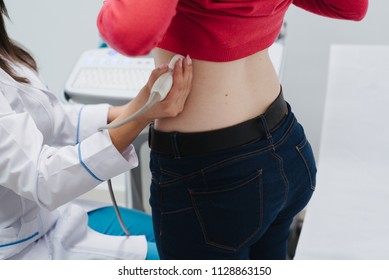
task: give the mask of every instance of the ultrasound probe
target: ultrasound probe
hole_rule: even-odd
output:
[[[105,126],[100,127],[97,131],[101,131],[105,129],[110,129],[119,127],[135,119],[141,115],[157,103],[165,99],[172,86],[173,82],[173,71],[175,63],[181,58],[185,58],[181,55],[175,55],[170,61],[168,67],[169,68],[168,72],[164,73],[157,79],[152,87],[150,95],[148,100],[145,105],[132,115],[123,120],[116,124],[109,124]]]

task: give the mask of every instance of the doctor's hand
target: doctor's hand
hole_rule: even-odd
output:
[[[141,116],[138,117],[138,120],[150,122],[156,119],[171,117],[174,117],[181,113],[191,88],[193,74],[192,67],[192,62],[189,56],[184,59],[178,60],[173,70],[173,85],[166,98],[162,101],[156,104]],[[150,95],[152,86],[160,76],[168,71],[168,65],[165,64],[153,70],[145,86],[141,90],[138,95],[127,104],[122,106],[111,107],[108,116],[108,123],[110,123],[121,115],[130,115],[142,107],[147,101]]]
[[[135,139],[148,124],[156,119],[175,117],[183,111],[185,103],[191,89],[193,76],[192,65],[192,61],[188,55],[185,59],[181,59],[176,62],[173,71],[173,85],[166,98],[160,102],[157,103],[137,118],[117,128],[110,129],[109,134],[114,145],[122,153]],[[126,105],[110,108],[108,116],[108,123],[116,123],[130,116],[144,106],[150,95],[151,89],[157,78],[168,71],[168,65],[163,65],[153,70],[146,85],[143,87],[138,95]]]
[[[152,107],[141,116],[138,118],[142,118],[150,122],[156,119],[174,117],[183,111],[185,103],[191,88],[193,74],[192,67],[192,61],[188,55],[186,58],[177,60],[173,70],[173,85],[166,98]],[[149,97],[153,85],[159,76],[168,71],[168,66],[165,64],[154,70],[150,76],[149,80],[142,91],[134,101],[136,102],[140,102],[140,106],[144,105]]]

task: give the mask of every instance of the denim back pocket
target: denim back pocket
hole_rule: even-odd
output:
[[[263,215],[262,211],[263,205],[263,196],[262,169],[255,173],[238,182],[236,182],[216,188],[208,189],[190,189],[190,194],[195,212],[206,242],[207,244],[224,249],[236,251],[254,238],[261,229],[262,225]]]
[[[304,137],[303,141],[301,141],[299,145],[296,146],[296,149],[302,160],[304,164],[307,174],[309,180],[310,188],[315,191],[316,183],[316,175],[317,171],[313,152],[311,146],[306,137]]]

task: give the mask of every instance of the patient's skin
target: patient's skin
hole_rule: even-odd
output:
[[[181,114],[174,118],[167,118],[156,122],[155,129],[162,131],[178,131],[183,132],[204,131],[216,129],[236,124],[255,117],[266,111],[266,109],[278,95],[280,91],[280,84],[275,70],[268,54],[268,49],[244,58],[229,62],[217,63],[193,59],[193,74],[192,89],[186,101],[184,110]],[[154,53],[156,65],[160,65],[169,61],[175,54],[161,49],[156,49]]]

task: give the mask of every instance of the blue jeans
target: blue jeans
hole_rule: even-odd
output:
[[[235,148],[203,155],[176,158],[152,152],[150,165],[152,174],[151,193],[150,201],[157,248],[161,259],[285,259],[290,226],[294,217],[306,206],[312,195],[315,187],[316,167],[313,152],[302,127],[297,121],[288,105],[289,114],[272,134],[267,129],[265,138]]]

